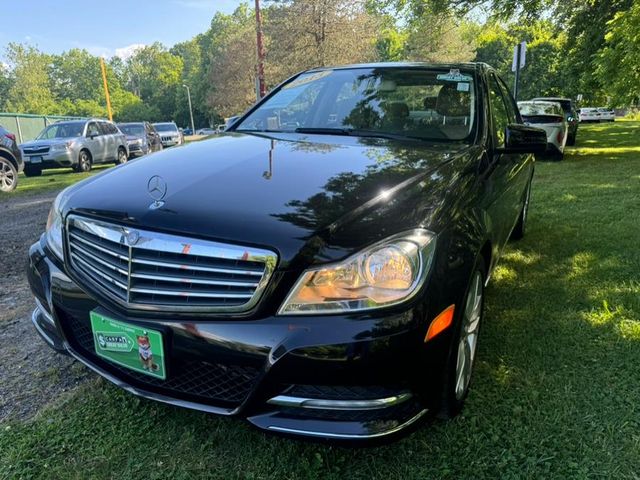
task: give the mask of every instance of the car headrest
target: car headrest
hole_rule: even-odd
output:
[[[437,97],[435,97],[429,96],[431,97],[426,97],[423,101],[423,106],[425,110],[435,110],[437,105]]]
[[[386,102],[381,105],[386,117],[390,119],[403,119],[409,117],[409,108],[407,104],[403,102]]]
[[[470,92],[458,91],[456,83],[448,83],[443,85],[438,94],[436,105],[436,109],[437,113],[443,116],[468,116],[470,112]]]

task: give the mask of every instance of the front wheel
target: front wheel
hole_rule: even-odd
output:
[[[18,182],[18,174],[17,170],[13,164],[7,159],[3,157],[0,157],[0,191],[5,192],[9,192],[14,191],[16,187]]]
[[[485,268],[483,258],[479,257],[470,279],[468,288],[461,306],[463,310],[460,314],[460,319],[457,326],[457,332],[449,354],[446,368],[442,402],[439,414],[440,418],[454,418],[461,410],[468,393],[476,354],[478,338],[483,317],[484,303],[484,292]]]
[[[116,165],[120,165],[125,163],[129,160],[128,159],[126,152],[124,148],[120,147],[117,153],[117,157],[115,163]]]
[[[78,163],[75,167],[75,171],[78,173],[85,173],[90,171],[92,166],[91,163],[91,158],[89,154],[86,150],[82,150],[79,155],[78,159]]]
[[[24,168],[24,172],[25,176],[30,177],[37,177],[42,175],[42,168],[39,166],[35,166],[26,164]]]

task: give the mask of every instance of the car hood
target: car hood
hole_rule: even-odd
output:
[[[74,211],[136,227],[275,249],[285,266],[310,245],[316,250],[330,235],[342,236],[344,252],[334,253],[338,257],[358,244],[357,236],[368,237],[365,231],[370,228],[373,235],[389,235],[402,228],[397,222],[407,222],[407,229],[417,225],[407,218],[417,210],[411,202],[403,201],[402,195],[418,187],[424,199],[426,189],[435,195],[442,195],[447,180],[441,174],[430,175],[436,168],[452,159],[464,146],[446,146],[416,142],[404,143],[347,137],[289,134],[266,136],[231,133],[215,137],[134,161],[88,179],[74,188],[64,207],[64,214]],[[154,209],[154,200],[149,192],[150,179],[158,175],[167,187],[162,206]],[[386,217],[385,221],[376,221],[376,215]]]
[[[136,141],[144,138],[143,136],[133,135],[131,135],[127,134],[126,137],[127,141],[130,142]]]

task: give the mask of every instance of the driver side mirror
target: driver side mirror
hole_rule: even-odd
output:
[[[545,131],[539,128],[526,125],[516,124],[510,124],[505,129],[505,147],[501,149],[502,153],[531,153],[536,154],[545,153],[547,146],[547,136]]]

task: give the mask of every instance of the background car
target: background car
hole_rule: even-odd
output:
[[[44,169],[67,167],[71,167],[77,172],[86,172],[90,170],[93,164],[112,162],[118,164],[125,163],[128,157],[127,137],[119,130],[115,124],[106,120],[96,119],[57,122],[46,127],[33,141],[24,143],[20,145],[25,163],[24,172],[26,176],[39,176]]]
[[[161,122],[159,123],[154,123],[153,126],[160,135],[163,147],[169,147],[183,144],[183,135],[180,131],[175,122]]]
[[[206,127],[208,128],[199,129],[196,133],[196,135],[206,135],[204,136],[212,135],[218,133],[215,129]]]
[[[182,129],[182,131],[183,135],[188,136],[192,135],[194,134],[192,129],[189,127]]]
[[[600,114],[600,121],[606,121],[611,122],[615,121],[615,111],[611,109],[605,108],[597,108],[597,110]]]
[[[0,191],[5,192],[13,191],[17,186],[19,173],[24,169],[24,164],[21,152],[17,144],[15,135],[7,130],[0,124]]]
[[[571,146],[575,145],[577,135],[579,119],[578,114],[573,104],[573,102],[570,98],[558,97],[538,97],[531,100],[536,101],[550,101],[559,103],[561,105],[568,127],[568,133],[566,141],[566,145]]]
[[[596,108],[588,107],[580,108],[578,113],[579,117],[579,121],[584,123],[591,122],[599,122],[601,119],[601,112]]]
[[[129,158],[145,155],[151,152],[159,151],[163,148],[160,136],[153,126],[148,122],[132,122],[128,123],[122,123],[118,124],[119,129],[126,135],[129,151]]]
[[[525,123],[545,130],[547,137],[547,152],[561,159],[564,153],[564,149],[568,135],[568,126],[561,106],[558,102],[538,101],[521,101],[518,105],[522,118]]]

